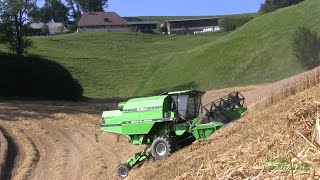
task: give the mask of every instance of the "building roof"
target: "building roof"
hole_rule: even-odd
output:
[[[190,21],[205,20],[220,19],[219,17],[215,17],[211,18],[204,18],[190,19],[184,19],[170,20],[165,21],[166,23],[169,22],[175,22],[186,21]]]
[[[65,28],[65,26],[60,22],[53,22],[55,23],[31,23],[30,26],[32,29],[40,29],[42,28],[44,24],[47,24],[50,32],[50,34],[64,33],[69,31]],[[63,28],[64,29],[60,29],[61,25]]]
[[[78,22],[78,26],[104,26],[109,25],[107,26],[118,25],[128,25],[126,21],[116,13],[114,12],[87,12],[83,14]]]
[[[129,21],[131,22],[127,22],[128,24],[133,25],[145,25],[156,24],[160,24],[160,22],[158,21]]]

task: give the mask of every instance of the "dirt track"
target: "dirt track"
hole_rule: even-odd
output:
[[[110,103],[106,104],[99,102],[80,102],[76,103],[68,102],[50,102],[42,101],[36,102],[24,101],[22,102],[12,102],[0,103],[0,127],[4,129],[6,136],[13,138],[9,141],[10,160],[8,164],[6,177],[14,179],[109,179],[116,179],[115,172],[116,166],[141,149],[141,147],[135,147],[129,144],[125,138],[116,136],[112,134],[99,132],[101,111],[117,107],[115,103]],[[218,97],[239,88],[231,88],[223,90],[209,92],[205,95],[204,103],[214,100]],[[260,86],[252,86],[239,89],[247,96],[251,93],[248,93]],[[99,134],[100,142],[96,143],[95,134]]]
[[[9,102],[0,104],[0,126],[6,130],[7,135],[10,135],[14,140],[11,145],[11,152],[17,152],[13,168],[7,170],[12,172],[13,179],[104,179],[114,177],[114,167],[121,161],[123,161],[135,151],[126,141],[121,139],[117,142],[117,138],[111,134],[101,133],[99,130],[100,116],[100,112],[107,107],[98,103],[88,103],[52,102]],[[98,144],[95,139],[95,133],[100,135],[100,141]],[[10,173],[6,177],[10,177]]]

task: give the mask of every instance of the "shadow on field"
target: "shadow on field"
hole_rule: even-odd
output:
[[[83,93],[83,89],[81,85],[78,80],[73,78],[70,72],[62,65],[54,61],[48,59],[42,58],[35,56],[18,56],[10,54],[6,54],[0,53],[0,82],[0,97],[26,97],[46,99],[73,100],[77,100],[81,98]]]
[[[0,103],[0,109],[1,113],[0,116],[0,120],[11,121],[26,120],[24,119],[41,120],[47,119],[56,120],[60,119],[56,115],[60,113],[67,114],[80,114],[95,115],[100,116],[103,111],[117,109],[118,101],[116,100],[108,99],[104,100],[94,101],[95,100],[87,101],[74,102],[60,101],[9,101]],[[99,121],[99,119],[96,120]]]

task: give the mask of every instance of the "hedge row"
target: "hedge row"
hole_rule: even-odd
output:
[[[82,97],[83,92],[83,88],[77,80],[73,78],[69,71],[63,66],[53,61],[44,58],[29,56],[30,57],[17,56],[6,54],[0,54],[0,96],[7,97],[29,97],[38,98],[53,99],[76,100]]]

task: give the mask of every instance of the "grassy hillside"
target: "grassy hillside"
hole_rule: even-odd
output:
[[[128,17],[124,17],[128,20],[135,21],[155,21],[164,22],[168,20],[188,19],[205,18],[207,18],[220,17],[220,18],[232,16],[237,17],[248,16],[253,17],[257,17],[261,14],[257,13],[247,13],[245,14],[224,15],[208,16],[144,16]]]
[[[84,96],[95,97],[124,97],[143,94],[147,92],[143,90],[145,81],[152,76],[154,71],[158,69],[162,62],[166,64],[178,56],[180,52],[191,50],[195,47],[208,43],[224,35],[224,33],[214,33],[198,36],[173,36],[151,35],[137,35],[133,33],[85,33],[83,34],[70,34],[57,36],[41,37],[34,37],[36,48],[31,52],[33,53],[53,59],[66,66],[76,78],[80,80],[84,88]],[[173,74],[168,72],[162,76],[170,76]]]
[[[188,36],[142,35],[137,35],[133,33],[94,33],[72,34],[44,37],[34,37],[36,48],[31,52],[58,61],[67,67],[71,72],[83,85],[85,96],[102,98],[111,97],[120,97],[137,96],[158,93],[164,91],[191,87],[204,90],[223,87],[272,82],[298,73],[303,71],[301,66],[291,53],[290,40],[295,29],[300,26],[310,27],[314,30],[320,32],[320,10],[320,0],[308,0],[303,3],[268,14],[260,16],[256,18],[237,30],[229,34],[221,33],[211,33],[202,35]]]
[[[320,1],[314,0],[309,0],[296,6],[282,9],[270,14],[267,14],[254,19],[242,27],[226,36],[220,38],[205,45],[199,46],[187,51],[181,52],[179,56],[163,64],[155,71],[153,76],[146,80],[144,85],[141,89],[151,91],[152,87],[160,87],[164,89],[170,88],[173,84],[182,85],[190,83],[194,83],[196,88],[207,89],[229,86],[234,86],[246,84],[272,82],[292,75],[302,71],[301,66],[292,54],[292,49],[290,44],[293,32],[297,27],[302,26],[310,27],[316,31],[320,32],[320,21],[318,17],[320,14]],[[175,72],[175,76],[161,76],[167,72]],[[162,81],[158,81],[161,77]]]

